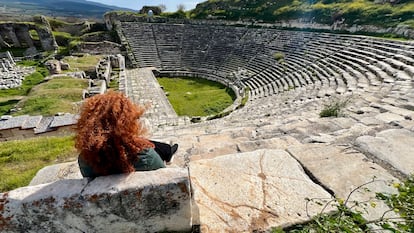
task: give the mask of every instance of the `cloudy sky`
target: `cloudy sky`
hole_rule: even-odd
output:
[[[163,4],[167,7],[167,11],[173,12],[177,10],[177,6],[182,3],[185,7],[187,11],[188,10],[195,8],[196,4],[204,1],[202,0],[163,0],[165,1],[159,0],[88,0],[91,1],[98,2],[109,5],[113,5],[116,6],[129,8],[134,10],[138,10],[142,8],[142,6],[147,5],[156,5]]]

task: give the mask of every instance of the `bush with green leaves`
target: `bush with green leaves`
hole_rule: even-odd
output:
[[[276,60],[280,63],[282,63],[284,60],[284,53],[280,52],[276,52],[278,53],[274,53],[273,56],[275,60]]]

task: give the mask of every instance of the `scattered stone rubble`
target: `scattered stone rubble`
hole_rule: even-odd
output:
[[[6,52],[0,55],[0,89],[6,89],[15,88],[21,86],[25,76],[29,75],[29,74],[34,72],[34,68],[17,66],[13,58],[10,53],[11,52]]]
[[[87,98],[97,94],[101,94],[106,92],[109,87],[110,82],[115,78],[114,75],[113,69],[116,69],[120,79],[125,78],[125,58],[120,54],[115,55],[111,55],[107,56],[103,59],[100,60],[95,68],[97,78],[94,80],[90,80],[88,89],[83,92],[83,98]]]

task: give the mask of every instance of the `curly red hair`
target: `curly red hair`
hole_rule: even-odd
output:
[[[82,158],[87,164],[91,166],[94,172],[100,175],[106,175],[122,173],[129,173],[135,171],[133,164],[139,159],[137,155],[142,150],[155,147],[150,141],[144,138],[146,130],[138,120],[144,113],[145,109],[131,102],[126,96],[121,93],[111,91],[104,94],[97,95],[87,99],[82,106],[80,116],[76,128],[75,146],[78,150]]]

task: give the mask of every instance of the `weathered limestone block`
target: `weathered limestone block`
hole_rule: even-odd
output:
[[[50,60],[46,62],[45,65],[48,69],[51,74],[60,74],[62,71],[61,67],[61,63],[57,60]]]
[[[380,201],[375,198],[376,192],[394,193],[396,190],[388,185],[398,180],[381,167],[373,162],[369,161],[363,154],[353,151],[346,151],[346,147],[340,147],[323,144],[304,144],[306,145],[295,146],[288,148],[288,152],[294,156],[314,177],[326,187],[333,191],[337,197],[346,200],[353,190],[359,186],[369,182],[375,178],[377,181],[364,186],[356,191],[350,196],[348,206],[353,206],[356,201],[361,204],[360,207],[365,203],[366,207],[358,209],[362,211],[365,218],[369,220],[375,220],[380,218],[389,208],[384,202]],[[369,204],[375,203],[376,207],[374,208]],[[370,191],[366,193],[365,188],[368,188]]]
[[[49,183],[64,179],[81,179],[83,178],[80,172],[78,163],[77,161],[73,161],[73,162],[62,163],[45,167],[38,171],[36,175],[31,181],[29,185],[32,186],[36,185]]]
[[[62,70],[69,70],[70,68],[70,67],[69,63],[63,62],[64,61],[59,61],[61,69]]]
[[[168,168],[152,171],[99,177],[91,181],[84,179],[61,180],[53,183],[24,187],[5,193],[0,193],[0,231],[5,233],[18,232],[38,233],[42,232],[141,232],[180,231],[189,231],[191,227],[191,196],[189,179],[187,169],[175,168]]]
[[[330,194],[310,179],[296,160],[283,150],[259,150],[252,152],[227,155],[210,159],[190,162],[190,173],[195,202],[199,213],[199,217],[194,214],[195,222],[200,221],[202,232],[251,232],[255,230],[267,230],[275,226],[286,226],[305,221],[321,211],[321,206],[310,205],[307,213],[305,198],[329,198]]]
[[[389,129],[376,134],[376,137],[370,136],[362,136],[356,139],[356,145],[359,146],[362,150],[370,153],[379,159],[384,161],[390,164],[401,172],[407,175],[414,173],[414,161],[413,157],[414,153],[414,132],[404,129]]]

